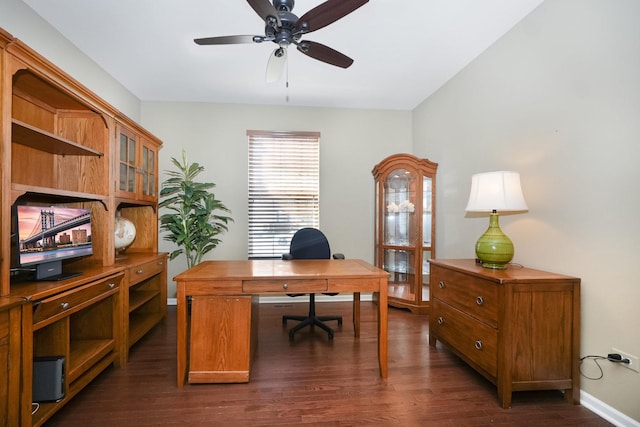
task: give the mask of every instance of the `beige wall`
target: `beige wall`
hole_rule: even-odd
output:
[[[25,3],[20,0],[0,0],[0,27],[24,42],[32,48],[96,93],[135,121],[140,121],[140,100],[109,75],[92,60],[85,55],[38,15]]]
[[[529,213],[501,218],[501,226],[515,243],[515,262],[533,267],[582,277],[582,355],[606,355],[613,346],[640,357],[640,287],[634,265],[640,255],[640,191],[636,188],[640,179],[640,33],[640,2],[633,0],[548,0],[413,112],[414,153],[439,161],[438,214],[439,257],[473,257],[475,240],[487,228],[488,220],[463,217],[472,173],[503,169],[520,171]],[[640,421],[640,374],[603,361],[604,378],[600,380],[582,379],[582,390]],[[599,375],[592,362],[586,362],[582,369],[593,377]]]
[[[402,112],[263,107],[233,105],[142,103],[61,36],[20,0],[0,0],[0,26],[18,37],[167,142],[161,153],[161,171],[169,167],[169,157],[179,156],[182,148],[208,169],[205,178],[217,183],[217,195],[232,209],[235,222],[211,258],[246,257],[246,129],[289,129],[316,130],[322,133],[321,221],[335,247],[349,256],[372,260],[373,186],[370,171],[373,165],[390,153],[406,151],[438,161],[438,253],[440,257],[473,257],[473,244],[486,227],[486,220],[463,218],[471,173],[500,169],[519,170],[530,211],[526,214],[501,218],[501,223],[516,245],[515,261],[533,267],[582,277],[582,354],[605,354],[614,346],[640,356],[639,310],[640,290],[632,266],[640,251],[637,213],[640,207],[640,193],[633,186],[639,181],[640,87],[636,79],[640,74],[640,27],[633,22],[640,14],[640,3],[636,0],[549,0],[413,112]],[[582,379],[582,390],[634,419],[640,420],[637,398],[640,387],[640,374],[604,362],[604,379],[596,381]],[[170,264],[170,278],[182,268],[178,261]],[[596,375],[590,365],[584,365],[585,373]]]
[[[247,257],[247,201],[248,151],[247,130],[293,130],[316,131],[321,132],[320,153],[320,226],[327,235],[334,252],[342,252],[348,257],[373,261],[373,181],[371,170],[375,164],[390,154],[411,151],[411,113],[407,111],[378,111],[366,110],[307,108],[191,103],[158,103],[144,102],[142,108],[143,124],[166,143],[160,154],[160,170],[173,169],[169,158],[181,158],[181,150],[185,149],[190,161],[197,161],[206,168],[200,181],[216,183],[215,194],[231,210],[234,221],[230,226],[229,232],[221,236],[223,243],[207,255],[206,259],[242,259]],[[187,267],[183,256],[169,263],[169,280]],[[161,250],[169,251],[173,249],[169,243],[161,240]],[[175,284],[170,281],[169,296],[175,296]]]

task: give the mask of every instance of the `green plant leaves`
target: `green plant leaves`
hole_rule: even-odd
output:
[[[160,229],[166,233],[163,238],[168,241],[175,243],[179,248],[171,252],[169,256],[171,260],[184,253],[187,258],[188,269],[201,262],[204,255],[215,248],[221,241],[217,236],[222,233],[228,231],[228,223],[234,221],[231,217],[223,214],[231,211],[209,190],[215,187],[215,183],[203,183],[194,181],[198,175],[204,171],[204,167],[196,163],[189,163],[183,149],[181,162],[174,158],[170,159],[177,170],[167,171],[168,178],[162,183],[160,194],[162,200],[158,205],[171,212],[160,215]]]

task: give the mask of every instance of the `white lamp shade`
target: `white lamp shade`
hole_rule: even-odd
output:
[[[472,176],[471,190],[466,210],[468,212],[491,212],[495,210],[500,213],[513,213],[524,212],[528,210],[521,188],[519,173],[508,171],[496,171],[476,174]]]

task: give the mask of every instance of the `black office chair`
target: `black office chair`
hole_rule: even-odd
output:
[[[290,245],[290,252],[287,254],[283,254],[283,259],[289,260],[302,259],[327,259],[331,258],[330,246],[326,237],[320,230],[313,228],[302,228],[296,232],[292,238]],[[317,326],[328,333],[329,340],[333,339],[334,331],[323,322],[332,321],[337,321],[340,327],[342,324],[342,316],[317,316],[315,310],[315,294],[311,293],[309,296],[309,312],[307,316],[283,315],[283,325],[287,325],[287,320],[292,320],[301,321],[297,325],[289,330],[289,337],[292,341],[295,333],[306,326],[312,327]],[[333,255],[333,259],[344,259],[344,255],[338,253]],[[305,294],[287,294],[293,297],[304,295]],[[337,295],[337,293],[324,293],[324,295]]]

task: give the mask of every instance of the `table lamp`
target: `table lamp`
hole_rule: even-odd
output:
[[[526,212],[528,208],[524,199],[521,187],[519,173],[508,171],[496,171],[472,175],[471,189],[466,212],[490,212],[489,228],[478,240],[475,247],[477,258],[484,268],[505,269],[506,264],[510,262],[514,254],[514,247],[512,241],[502,231],[499,226],[498,213],[511,214]]]

